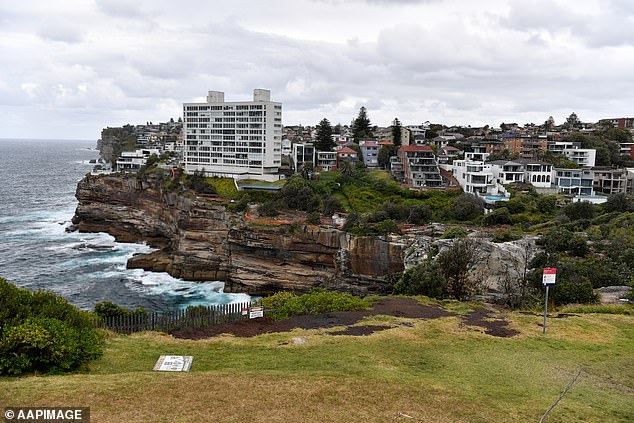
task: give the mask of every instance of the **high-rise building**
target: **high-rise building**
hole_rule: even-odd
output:
[[[183,103],[184,162],[185,172],[204,171],[207,176],[220,176],[238,179],[253,179],[277,180],[279,167],[281,163],[282,103],[270,101],[270,90],[255,89],[253,101],[233,102],[224,102],[224,92],[209,91],[206,103]]]

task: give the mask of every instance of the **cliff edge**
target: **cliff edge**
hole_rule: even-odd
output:
[[[128,262],[128,267],[167,272],[176,277],[197,281],[225,281],[225,292],[244,292],[256,295],[268,294],[280,290],[308,291],[315,287],[366,294],[384,292],[390,284],[391,276],[403,271],[405,246],[398,240],[369,237],[357,237],[335,229],[311,225],[278,226],[249,223],[245,220],[243,212],[230,211],[225,206],[187,194],[163,192],[159,181],[150,174],[142,181],[134,175],[87,176],[78,183],[76,194],[79,203],[72,222],[79,232],[107,232],[122,242],[145,242],[159,249],[153,253],[133,256]]]

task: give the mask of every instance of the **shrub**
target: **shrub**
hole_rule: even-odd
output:
[[[271,314],[274,319],[282,320],[294,315],[316,314],[339,311],[343,311],[362,310],[368,308],[369,302],[358,297],[348,294],[328,291],[321,289],[314,289],[311,293],[298,296],[291,294],[283,294],[272,300],[262,299],[266,310],[267,304],[274,305],[275,311]]]
[[[97,316],[101,318],[105,318],[122,316],[133,315],[138,315],[147,316],[148,314],[146,310],[140,307],[137,308],[133,311],[127,309],[109,301],[106,301],[95,304],[94,311]]]
[[[483,214],[484,210],[484,202],[480,199],[471,194],[466,194],[466,192],[453,200],[453,214],[455,218],[462,221],[474,219]]]
[[[557,198],[553,195],[544,195],[539,197],[537,201],[537,208],[541,213],[548,214],[553,212],[556,208],[557,202]]]
[[[502,207],[495,210],[484,217],[483,221],[484,225],[490,226],[497,225],[512,224],[512,218],[508,208]]]
[[[477,293],[480,288],[481,281],[477,278],[469,274],[470,269],[477,261],[479,257],[479,247],[477,243],[470,239],[460,239],[453,242],[451,246],[441,251],[436,258],[443,275],[447,280],[447,290],[449,297],[462,301]]]
[[[305,211],[311,212],[317,209],[320,204],[320,199],[311,186],[310,182],[300,177],[295,176],[289,179],[288,181],[280,191],[280,198],[289,209]]]
[[[373,228],[378,234],[383,235],[393,233],[398,233],[401,231],[395,221],[391,219],[387,219],[377,223],[373,225]]]
[[[634,203],[627,194],[623,193],[616,193],[608,197],[607,201],[604,206],[605,211],[609,213],[612,212],[626,212],[634,210]]]
[[[326,216],[330,216],[336,212],[340,212],[345,210],[341,201],[337,198],[333,196],[327,196],[323,201],[322,209],[322,213]]]
[[[578,304],[597,303],[599,298],[597,294],[593,290],[592,285],[587,278],[581,278],[577,280],[562,280],[557,283],[555,287],[554,300],[556,305],[571,304]]]
[[[432,218],[432,211],[430,207],[426,205],[421,206],[412,206],[410,209],[409,215],[407,219],[407,223],[418,225],[426,224],[430,222]]]
[[[272,201],[270,201],[262,204],[258,206],[258,213],[260,216],[269,217],[274,217],[279,215],[279,211],[278,211],[276,203]]]
[[[583,201],[569,204],[563,209],[564,214],[572,221],[582,219],[593,219],[595,214],[595,210],[593,205],[588,202]]]
[[[87,361],[99,357],[102,352],[102,341],[94,328],[94,318],[92,314],[78,309],[70,304],[64,299],[52,293],[41,291],[33,292],[13,286],[0,277],[0,374],[17,375],[35,371],[53,373],[68,371],[75,369]]]
[[[513,241],[521,239],[521,236],[516,234],[512,231],[510,229],[507,229],[499,231],[496,232],[492,241],[496,243],[500,243]]]
[[[318,225],[321,223],[319,211],[312,211],[307,217],[306,223],[314,225]]]
[[[409,269],[405,272],[394,286],[393,291],[394,294],[412,295],[424,295],[433,298],[442,299],[447,298],[447,280],[442,274],[440,267],[437,262],[431,259],[427,259],[416,266]]]

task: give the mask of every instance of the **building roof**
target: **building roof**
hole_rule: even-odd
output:
[[[398,149],[401,151],[407,152],[426,151],[433,151],[433,150],[430,146],[424,145],[410,145],[406,146],[402,146]]]
[[[446,146],[441,148],[444,150],[449,151],[461,151],[457,148],[452,146]]]
[[[358,152],[348,147],[345,147],[337,151],[337,154],[344,153],[348,154],[355,153],[353,154],[358,154]]]
[[[374,141],[363,141],[365,142],[359,143],[360,147],[377,147],[378,145],[378,143]]]

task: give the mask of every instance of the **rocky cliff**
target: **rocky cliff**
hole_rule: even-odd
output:
[[[88,176],[78,183],[76,195],[79,202],[73,221],[75,228],[83,232],[108,232],[121,242],[147,242],[159,250],[146,255],[137,255],[129,260],[128,267],[167,272],[176,277],[198,281],[219,280],[225,282],[225,291],[264,294],[283,289],[306,291],[316,287],[361,293],[375,293],[384,291],[389,284],[390,276],[403,271],[403,254],[405,245],[398,239],[389,240],[371,237],[356,237],[335,229],[309,225],[289,226],[269,226],[245,222],[244,213],[229,211],[225,206],[190,196],[162,192],[159,181],[148,180],[141,182],[134,176]]]

